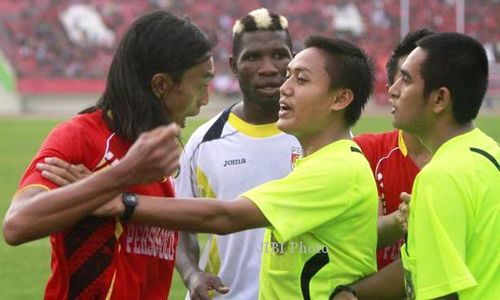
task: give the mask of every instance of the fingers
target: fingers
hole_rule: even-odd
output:
[[[45,170],[43,170],[39,168],[42,172],[41,173],[42,176],[53,183],[57,184],[59,186],[64,186],[70,184],[70,182],[56,175],[55,174]],[[37,168],[39,167],[37,164]],[[46,164],[45,166],[47,166]]]
[[[190,287],[190,292],[191,300],[208,300],[212,298],[209,294],[213,294],[213,291],[218,292],[216,293],[225,294],[231,290],[223,284],[220,278],[209,273],[203,271],[198,273],[193,281],[193,283]]]
[[[36,166],[38,170],[42,171],[42,176],[52,182],[62,186],[66,185],[84,178],[92,174],[93,173],[83,165],[74,165],[67,162],[61,159],[54,157],[49,157],[44,160],[45,163],[38,163]]]
[[[211,290],[212,289],[219,293],[224,294],[228,293],[230,291],[229,287],[224,286],[224,285],[219,277],[215,276],[210,276],[209,282],[211,286]]]
[[[407,192],[402,192],[400,195],[400,200],[405,203],[408,204],[410,203],[411,198],[411,194],[405,193]]]
[[[125,157],[120,163],[128,170],[127,173],[130,174],[130,184],[145,183],[157,180],[164,177],[169,176],[179,167],[179,160],[181,152],[177,138],[179,131],[179,127],[174,124],[167,126],[161,126],[140,135],[139,137],[129,150]]]
[[[407,218],[404,216],[400,214],[397,214],[395,217],[397,222],[399,225],[402,231],[406,233],[407,231]]]
[[[225,294],[229,292],[230,291],[229,287],[221,286],[216,288],[215,287],[216,292],[220,293],[221,294]]]
[[[42,172],[42,176],[47,179],[61,186],[66,185],[77,180],[77,178],[66,169],[60,165],[54,165],[43,163],[37,163],[36,168]],[[69,164],[66,163],[68,168]]]
[[[407,193],[403,192],[400,196],[401,203],[399,204],[398,209],[399,213],[396,217],[397,220],[403,232],[407,232],[408,225],[409,205],[411,199],[411,195]]]

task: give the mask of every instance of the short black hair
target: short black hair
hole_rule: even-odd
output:
[[[398,62],[400,58],[409,55],[417,46],[417,41],[427,36],[434,34],[433,30],[426,28],[423,28],[407,33],[403,39],[398,43],[391,54],[389,59],[386,65],[387,77],[388,84],[391,85],[395,82],[395,77],[398,70]]]
[[[143,132],[171,122],[170,118],[163,102],[158,99],[151,89],[151,78],[158,73],[166,73],[170,75],[174,82],[180,82],[184,73],[190,68],[209,59],[211,55],[213,44],[201,30],[201,29],[187,19],[173,15],[169,12],[160,10],[149,13],[137,19],[129,28],[122,39],[113,58],[108,75],[105,90],[95,107],[103,109],[105,121],[111,129],[124,138],[133,141]]]
[[[314,47],[322,50],[327,54],[325,68],[330,78],[330,89],[341,88],[347,88],[351,90],[354,98],[352,102],[345,110],[345,120],[348,126],[352,126],[359,120],[362,111],[374,87],[374,66],[362,49],[346,41],[338,39],[333,39],[318,35],[314,35],[307,38],[304,43],[306,49]]]
[[[471,37],[458,33],[439,33],[423,38],[417,42],[418,47],[424,50],[426,54],[425,58],[420,69],[420,73],[424,83],[424,96],[428,97],[432,91],[441,87],[445,87],[450,91],[452,102],[453,114],[456,122],[460,124],[464,124],[469,122],[476,118],[478,113],[487,89],[489,68],[486,52],[482,44]]]
[[[233,27],[233,42],[232,57],[237,58],[240,52],[240,45],[243,34],[247,32],[264,31],[284,31],[286,34],[286,43],[292,53],[292,42],[290,34],[288,30],[288,21],[284,16],[271,12],[265,8],[261,8],[252,11],[242,18],[236,21]]]

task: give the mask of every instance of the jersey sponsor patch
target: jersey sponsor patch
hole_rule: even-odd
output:
[[[142,255],[153,256],[166,260],[173,260],[175,256],[175,231],[153,226],[130,223],[127,228],[126,247],[127,253],[142,254]]]
[[[296,160],[302,157],[302,149],[298,147],[292,147],[291,150],[291,166],[293,170],[295,166]]]
[[[239,159],[235,159],[225,160],[223,166],[224,167],[236,165],[242,164],[246,164],[247,162],[245,158],[241,158]]]

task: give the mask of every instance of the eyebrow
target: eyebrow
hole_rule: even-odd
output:
[[[213,72],[208,72],[204,74],[203,78],[209,80],[213,79],[215,77],[215,73]]]
[[[305,67],[298,67],[294,69],[293,68],[293,72],[306,72],[311,73],[311,70]],[[291,67],[287,67],[287,71],[290,72],[292,72],[290,68]]]
[[[404,69],[400,69],[400,73],[405,76],[410,78],[411,80],[412,78],[412,77],[408,71]]]

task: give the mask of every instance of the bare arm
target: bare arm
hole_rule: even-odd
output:
[[[200,248],[196,233],[184,232],[180,231],[179,234],[179,238],[176,262],[176,268],[180,274],[183,281],[190,294],[191,299],[208,300],[212,298],[209,295],[209,291],[214,290],[222,294],[229,292],[229,288],[224,286],[220,279],[215,275],[205,272],[198,267]]]
[[[407,231],[407,221],[409,213],[409,203],[411,199],[411,195],[407,193],[403,192],[400,196],[401,202],[397,210],[388,215],[380,216],[378,220],[378,241],[377,248],[379,249],[392,244],[396,243]]]
[[[147,196],[139,196],[139,203],[132,217],[133,221],[140,223],[162,226],[167,228],[185,231],[210,233],[223,234],[227,234],[248,229],[270,226],[269,222],[255,204],[250,200],[244,197],[239,198],[235,201],[207,201],[207,199],[170,199],[167,201],[162,201],[164,198],[151,197]]]
[[[386,299],[388,300],[393,299],[397,300],[406,299],[406,294],[403,276],[403,269],[401,261],[398,260],[393,262],[381,270],[350,285],[357,292],[357,298],[351,294],[346,292],[339,293],[333,300],[369,300]],[[438,299],[447,300],[458,300],[457,294],[452,294]]]
[[[385,299],[403,299],[405,295],[405,292],[403,276],[403,268],[400,260],[398,260],[393,262],[381,270],[352,284],[351,287],[358,293],[358,299],[366,300]],[[343,299],[339,297],[333,299]]]
[[[192,233],[183,231],[180,231],[179,234],[178,249],[176,258],[175,265],[186,287],[189,288],[190,277],[194,274],[198,272],[202,272],[202,270],[198,267],[200,248],[196,233]]]
[[[387,246],[391,245],[395,243],[400,239],[401,239],[404,233],[402,230],[397,218],[400,213],[397,209],[396,211],[388,215],[379,216],[378,221],[378,237],[377,250]]]
[[[170,174],[178,165],[179,152],[175,137],[178,131],[177,126],[168,126],[155,129],[140,136],[123,159],[115,166],[104,170],[72,184],[49,191],[36,187],[30,187],[16,194],[13,199],[4,220],[3,231],[6,242],[12,245],[16,245],[40,238],[64,229],[80,220],[102,205],[114,198],[127,187],[132,185],[154,181],[166,174]]]

